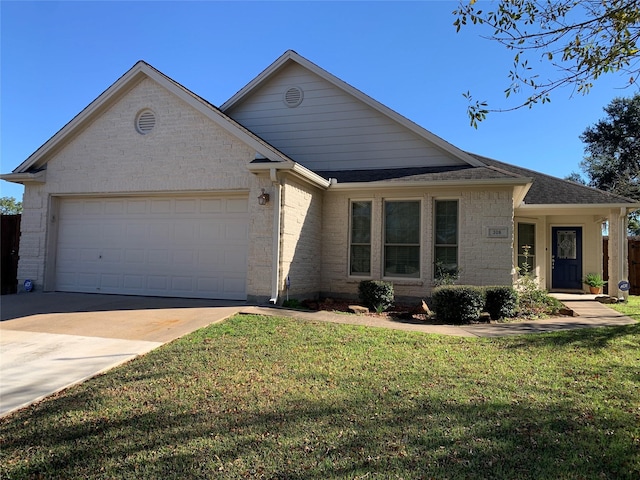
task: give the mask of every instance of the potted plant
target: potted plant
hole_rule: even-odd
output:
[[[602,292],[602,288],[606,282],[602,278],[600,274],[594,273],[590,273],[585,276],[583,283],[589,286],[590,290],[590,293],[595,294],[599,294]]]

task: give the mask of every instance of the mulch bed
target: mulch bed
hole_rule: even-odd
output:
[[[422,304],[416,305],[395,304],[389,309],[383,312],[379,313],[372,311],[362,314],[363,315],[386,318],[391,320],[409,323],[431,324],[438,325],[444,323],[438,321],[434,316],[424,312]],[[350,301],[341,299],[326,298],[318,300],[306,300],[301,303],[307,309],[315,311],[330,311],[348,313],[354,313],[349,307],[353,305],[359,305],[358,301]],[[491,319],[482,317],[481,320],[474,323],[489,323]]]

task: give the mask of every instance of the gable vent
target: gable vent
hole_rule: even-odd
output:
[[[303,99],[303,93],[302,89],[296,86],[294,86],[287,89],[284,94],[284,102],[287,106],[292,108],[300,105]]]
[[[143,110],[138,116],[136,122],[136,128],[138,132],[143,135],[147,134],[152,131],[155,126],[156,122],[156,118],[154,113],[150,110]]]

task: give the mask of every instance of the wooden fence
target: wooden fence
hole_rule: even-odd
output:
[[[20,227],[21,215],[0,215],[1,220],[0,227],[0,295],[16,293],[17,289],[17,273],[19,254]]]
[[[629,237],[628,242],[629,281],[631,285],[630,294],[633,295],[640,295],[640,237]],[[603,242],[603,278],[607,281],[609,277],[608,272],[608,237],[604,237]]]

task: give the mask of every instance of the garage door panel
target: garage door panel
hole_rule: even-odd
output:
[[[101,290],[107,288],[115,289],[119,287],[122,283],[122,276],[117,274],[102,274],[100,278],[100,284]]]
[[[229,199],[227,202],[227,206],[226,211],[232,213],[244,213],[248,212],[248,199]]]
[[[76,277],[77,279],[77,284],[79,288],[91,289],[95,289],[99,288],[99,281],[98,283],[99,275],[96,273],[79,272]]]
[[[129,223],[124,225],[125,233],[127,240],[129,245],[143,245],[146,241],[148,237],[148,226],[135,223]]]
[[[200,213],[224,213],[224,203],[222,199],[203,199],[200,204]]]
[[[246,198],[183,198],[62,199],[59,210],[60,216],[56,257],[56,290],[72,291],[194,297],[245,299],[248,244],[248,202]]]
[[[141,275],[128,275],[124,274],[123,277],[123,282],[125,290],[130,291],[140,291],[144,289],[144,283],[145,277]]]
[[[126,203],[126,214],[144,214],[148,213],[147,210],[148,201],[136,199],[137,200],[128,200]]]

